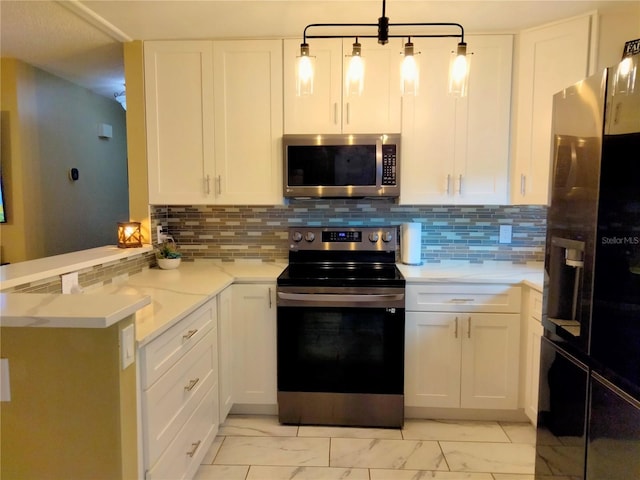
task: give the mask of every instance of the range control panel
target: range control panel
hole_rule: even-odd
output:
[[[306,250],[327,251],[336,250],[367,251],[383,250],[388,251],[397,249],[398,241],[398,226],[389,226],[387,227],[294,227],[289,229],[289,247],[291,251]]]

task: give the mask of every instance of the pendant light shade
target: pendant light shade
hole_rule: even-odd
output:
[[[631,57],[627,56],[619,63],[614,73],[613,90],[612,95],[624,95],[631,94],[634,92],[636,85],[636,65]]]
[[[449,93],[456,97],[462,97],[466,96],[468,87],[468,78],[470,66],[469,58],[467,55],[467,46],[465,42],[460,42],[456,51],[452,58],[449,75]]]
[[[356,37],[355,43],[353,45],[352,54],[349,63],[345,80],[346,92],[347,96],[356,95],[361,95],[364,87],[364,70],[365,66],[361,54],[361,45]]]
[[[416,95],[418,91],[419,75],[418,66],[414,54],[414,44],[409,40],[404,47],[404,59],[402,65],[401,75],[402,87],[402,93],[405,95]]]
[[[296,63],[296,92],[298,96],[313,95],[314,67],[315,59],[309,55],[309,45],[304,42],[301,46],[301,51]]]

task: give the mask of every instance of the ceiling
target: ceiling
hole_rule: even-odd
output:
[[[3,57],[14,57],[106,96],[111,97],[124,88],[124,76],[122,43],[131,40],[272,37],[301,37],[304,27],[310,23],[376,23],[382,9],[382,1],[360,0],[114,0],[109,1],[93,0],[0,0],[0,51]],[[457,22],[463,25],[466,33],[514,33],[523,29],[597,9],[615,8],[630,2],[609,0],[575,0],[563,1],[541,0],[454,0],[448,1],[426,0],[389,0],[386,5],[386,14],[392,22]]]

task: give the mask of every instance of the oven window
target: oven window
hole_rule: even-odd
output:
[[[278,391],[352,393],[402,394],[404,382],[404,309],[363,308],[278,307]]]

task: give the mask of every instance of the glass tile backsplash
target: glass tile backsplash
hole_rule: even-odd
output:
[[[205,205],[183,206],[151,206],[152,232],[158,224],[168,226],[169,234],[175,239],[185,259],[205,258],[232,261],[240,259],[259,259],[263,261],[282,261],[288,257],[287,230],[293,226],[353,226],[398,225],[408,222],[422,223],[421,256],[423,262],[439,262],[445,260],[463,260],[478,263],[485,261],[506,261],[517,263],[532,261],[543,261],[546,226],[546,206],[416,206],[398,205],[387,199],[333,199],[329,200],[291,200],[289,204],[276,206],[221,206]],[[499,244],[499,227],[504,224],[512,225],[512,241],[508,244]]]

